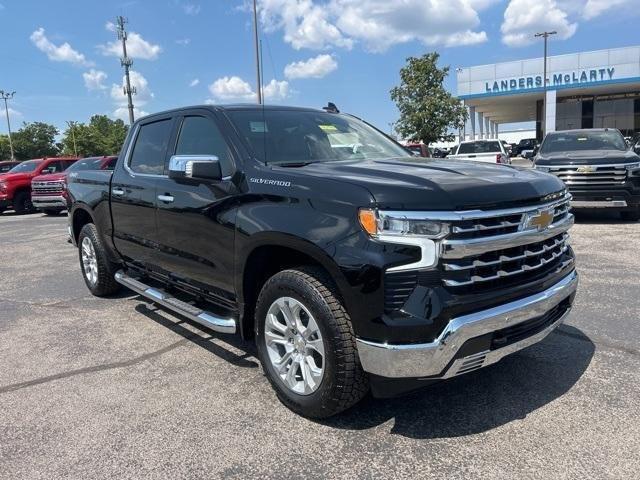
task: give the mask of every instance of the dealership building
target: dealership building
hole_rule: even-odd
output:
[[[546,132],[580,128],[619,128],[625,136],[640,131],[640,46],[627,47],[555,56],[549,56],[547,62],[547,91]],[[501,125],[523,122],[535,122],[538,140],[543,136],[543,102],[544,94],[543,80],[544,64],[543,57],[488,65],[457,68],[457,94],[467,107],[470,118],[464,133],[465,138],[497,138]]]

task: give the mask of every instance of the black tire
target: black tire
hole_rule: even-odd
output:
[[[45,215],[55,216],[60,214],[63,210],[64,209],[51,209],[47,208],[42,210]]]
[[[78,239],[78,249],[80,265],[85,283],[92,294],[99,297],[106,296],[116,293],[121,288],[120,284],[116,282],[114,276],[117,269],[117,265],[109,261],[107,254],[98,234],[97,230],[94,224],[86,224],[81,230]],[[85,268],[83,261],[83,248],[85,239],[92,244],[96,262],[95,261],[96,270],[95,281],[91,281]]]
[[[626,221],[640,221],[640,208],[637,209],[632,211],[622,211],[621,214],[622,219]]]
[[[16,213],[21,214],[31,213],[36,211],[31,202],[31,197],[30,192],[26,191],[19,191],[15,196],[13,200],[13,206]]]
[[[369,380],[367,375],[362,369],[357,350],[355,337],[349,316],[336,294],[331,278],[321,269],[303,267],[298,269],[285,270],[276,274],[267,281],[260,292],[256,307],[256,339],[259,357],[264,371],[281,402],[295,413],[311,418],[326,418],[348,409],[360,401],[369,392]],[[283,297],[290,297],[300,302],[313,316],[322,336],[325,352],[323,362],[324,373],[320,384],[313,393],[305,395],[296,393],[284,384],[271,362],[264,339],[266,315],[271,305],[278,299]]]

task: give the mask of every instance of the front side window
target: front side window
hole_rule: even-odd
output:
[[[540,152],[544,154],[572,151],[599,150],[615,150],[624,151],[628,148],[624,139],[620,132],[616,130],[610,130],[608,131],[589,131],[567,132],[557,132],[548,134],[545,138],[541,147]]]
[[[162,175],[164,172],[164,158],[171,131],[171,119],[167,119],[145,124],[140,126],[129,162],[130,169],[134,172],[143,174]]]
[[[175,155],[203,155],[216,156],[219,160],[223,176],[227,176],[231,174],[232,166],[231,154],[229,148],[220,131],[214,121],[206,117],[196,116],[189,116],[184,118],[178,139]]]
[[[268,164],[307,163],[347,160],[364,160],[414,157],[407,150],[367,124],[350,116],[332,113],[302,110],[257,110],[228,110],[228,115],[238,131],[248,142],[258,160]]]

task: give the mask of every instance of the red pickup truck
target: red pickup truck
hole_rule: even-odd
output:
[[[41,175],[33,178],[31,182],[31,200],[33,207],[43,212],[48,215],[57,215],[62,211],[67,209],[68,201],[67,188],[67,177],[76,171],[85,170],[112,170],[115,165],[117,158],[116,156],[102,156],[100,157],[88,157],[80,160],[74,163],[67,169],[57,173]]]
[[[42,175],[53,174],[64,171],[78,159],[74,157],[54,157],[29,160],[23,162],[13,168],[8,172],[0,176],[0,213],[7,209],[12,207],[18,214],[35,211],[31,201],[31,182],[33,178]]]

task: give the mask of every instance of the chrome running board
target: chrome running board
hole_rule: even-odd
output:
[[[121,270],[115,274],[115,280],[119,283],[148,299],[174,312],[217,332],[232,334],[236,333],[236,320],[232,318],[222,318],[188,303],[180,300],[159,289],[153,288],[134,278],[129,276]]]

